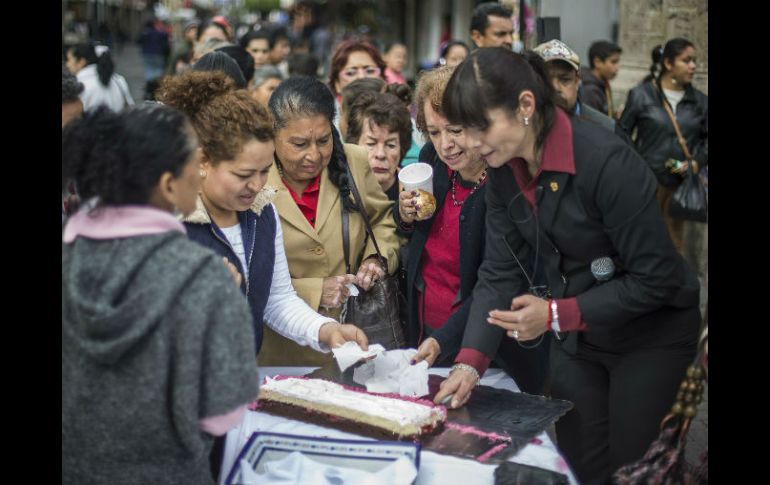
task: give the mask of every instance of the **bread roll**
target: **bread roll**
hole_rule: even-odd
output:
[[[435,197],[431,193],[421,189],[418,189],[417,204],[419,207],[416,217],[418,220],[422,220],[430,218],[436,210],[436,201]]]

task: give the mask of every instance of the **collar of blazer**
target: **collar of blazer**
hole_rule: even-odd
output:
[[[328,220],[339,197],[339,192],[331,183],[324,169],[321,173],[319,184],[319,195],[316,213],[316,221],[315,228],[309,223],[295,202],[282,180],[275,164],[269,170],[267,183],[277,188],[277,192],[273,202],[281,219],[305,234],[320,244],[322,243],[319,234],[320,229]]]
[[[271,203],[277,192],[276,188],[268,184],[267,183],[257,195],[250,209],[258,215],[261,215],[262,210],[269,204]],[[202,201],[202,199],[199,194],[196,203],[196,209],[188,216],[181,221],[196,224],[211,224],[211,219]]]

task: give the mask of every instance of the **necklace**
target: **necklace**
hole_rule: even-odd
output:
[[[451,198],[454,206],[461,206],[480,186],[486,178],[487,174],[486,167],[482,172],[479,180],[475,183],[467,197],[461,201],[456,200],[456,187],[458,183],[457,179],[458,177],[458,172],[453,170],[452,177]]]

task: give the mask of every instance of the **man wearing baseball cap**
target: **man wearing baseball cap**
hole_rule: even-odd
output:
[[[580,58],[569,46],[559,40],[555,39],[536,46],[533,50],[545,61],[545,71],[547,80],[552,86],[556,95],[555,103],[572,116],[579,116],[597,123],[620,137],[631,146],[631,140],[622,128],[618,126],[615,120],[596,110],[580,102],[578,92],[581,83],[580,72]]]

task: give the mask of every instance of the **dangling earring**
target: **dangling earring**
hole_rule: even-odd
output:
[[[525,126],[529,126],[529,119],[528,117],[524,117],[523,119],[524,123]]]
[[[204,170],[200,170],[199,173],[200,177],[206,177],[206,171]]]
[[[183,215],[181,211],[180,212],[178,208],[174,203],[173,206],[172,215],[177,218],[181,218]]]

